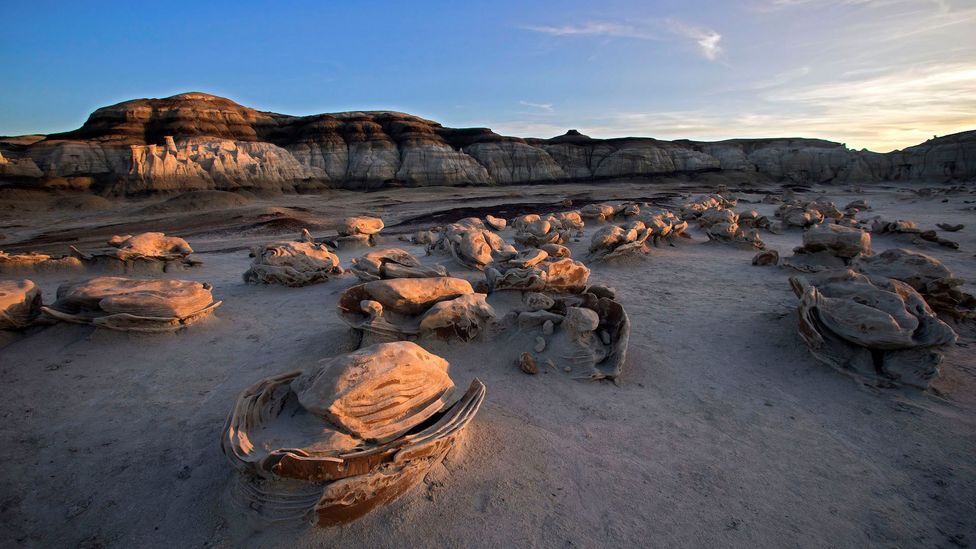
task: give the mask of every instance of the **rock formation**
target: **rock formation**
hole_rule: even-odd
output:
[[[250,109],[223,98],[201,93],[185,93],[162,99],[137,99],[97,109],[79,130],[27,139],[9,138],[0,143],[0,181],[25,185],[79,189],[114,195],[204,190],[261,189],[279,191],[303,191],[334,187],[365,189],[387,186],[480,185],[592,180],[604,178],[657,176],[711,171],[734,173],[748,178],[799,183],[854,182],[885,180],[962,181],[976,177],[976,131],[958,133],[887,154],[850,150],[842,144],[816,139],[741,139],[716,142],[668,141],[646,138],[593,139],[574,131],[551,139],[525,139],[501,136],[485,128],[452,129],[426,119],[397,112],[350,112],[304,116],[291,116]]]
[[[925,254],[901,249],[890,249],[878,255],[858,257],[854,261],[851,268],[870,277],[886,277],[904,282],[920,293],[934,310],[958,320],[976,315],[976,297],[959,289],[965,281],[954,276],[952,272],[938,260]]]
[[[41,290],[31,280],[14,281],[0,280],[0,330],[17,329],[23,328],[31,324],[40,315],[42,297]]]
[[[794,255],[784,260],[784,264],[797,270],[805,272],[814,272],[826,269],[844,268],[851,264],[852,260],[862,255],[869,255],[871,251],[871,238],[870,234],[859,229],[830,223],[826,223],[809,227],[802,235],[803,245],[794,249]]]
[[[509,339],[504,346],[514,352],[513,359],[522,371],[531,374],[536,373],[544,365],[579,379],[598,380],[602,379],[617,380],[623,367],[629,342],[630,322],[625,310],[615,299],[614,291],[593,285],[579,293],[552,297],[537,293],[527,293],[524,298],[525,309],[506,316],[505,326]]]
[[[516,290],[540,292],[545,291],[559,293],[580,293],[586,286],[590,271],[585,265],[568,257],[560,259],[552,257],[544,250],[533,248],[528,248],[506,259],[499,259],[488,264],[485,269],[485,276],[489,292],[505,290]]]
[[[824,272],[812,277],[792,277],[790,283],[799,299],[799,333],[817,359],[846,373],[890,384],[902,384],[925,389],[938,374],[944,348],[954,343],[957,337],[954,331],[937,317],[922,297],[906,283],[882,277],[869,277],[844,269]]]
[[[481,220],[474,218],[468,218],[441,228],[439,232],[427,234],[427,239],[437,238],[428,245],[429,249],[449,252],[459,264],[470,269],[483,270],[487,264],[500,257],[504,258],[513,257],[517,252],[515,248],[492,230],[486,228]]]
[[[263,380],[242,392],[228,418],[220,441],[225,455],[242,476],[237,496],[243,505],[269,520],[308,518],[321,527],[353,521],[372,509],[392,501],[413,487],[452,449],[477,412],[485,396],[485,386],[477,379],[457,402],[446,405],[455,385],[448,375],[448,362],[409,342],[380,344],[328,359],[302,371],[283,374]]]
[[[98,277],[79,283],[63,285],[58,288],[56,302],[41,309],[51,317],[68,322],[88,324],[124,331],[157,332],[179,329],[213,312],[222,303],[213,301],[210,285],[186,280],[142,280],[119,277]]]
[[[340,297],[337,307],[339,316],[350,326],[362,332],[364,342],[404,340],[419,337],[435,337],[446,339],[472,340],[484,331],[495,319],[495,312],[485,301],[485,294],[475,293],[468,281],[450,277],[429,278],[401,278],[368,282],[347,289]]]
[[[244,281],[251,284],[279,284],[292,287],[297,287],[326,281],[333,277],[343,273],[339,258],[323,244],[315,243],[308,231],[303,231],[297,241],[276,241],[260,247],[251,254],[254,258],[251,266],[243,275]]]
[[[7,254],[0,251],[0,274],[15,274],[92,271],[117,274],[149,274],[180,271],[202,264],[199,260],[191,257],[192,249],[184,239],[176,237],[169,237],[159,232],[149,232],[136,235],[115,235],[108,241],[109,249],[87,253],[70,246],[70,254],[58,257],[38,253],[16,254]]]
[[[361,257],[353,259],[351,270],[359,279],[365,282],[374,280],[398,278],[428,278],[448,275],[447,269],[440,265],[432,266],[424,266],[415,256],[399,248],[388,248],[367,253]]]

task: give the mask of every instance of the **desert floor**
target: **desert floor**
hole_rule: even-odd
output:
[[[248,247],[310,228],[315,237],[329,236],[337,219],[357,212],[384,217],[389,244],[423,255],[422,248],[397,241],[395,236],[464,216],[559,210],[558,201],[646,200],[673,206],[705,190],[694,184],[618,183],[488,188],[434,188],[257,197],[229,208],[193,203],[171,208],[148,200],[39,203],[30,192],[0,207],[0,250],[66,252],[68,245],[98,249],[110,235],[155,229],[188,239],[203,266],[162,276],[208,281],[223,304],[212,317],[174,334],[134,335],[63,323],[31,329],[0,343],[0,372],[5,396],[0,401],[0,545],[57,547],[322,546],[645,546],[950,547],[976,544],[976,330],[954,323],[961,340],[946,356],[941,377],[928,392],[867,386],[814,360],[796,333],[796,299],[788,286],[789,268],[751,266],[753,252],[708,242],[692,225],[693,238],[622,263],[593,265],[590,281],[614,287],[633,321],[629,352],[621,384],[572,380],[555,371],[528,377],[512,364],[514,350],[502,344],[431,344],[429,350],[447,357],[459,388],[476,375],[488,385],[488,397],[462,445],[409,494],[347,526],[321,530],[302,524],[266,524],[233,502],[236,474],[221,453],[218,437],[237,393],[263,377],[289,371],[352,348],[354,337],[334,312],[338,294],[357,281],[353,275],[305,288],[244,285],[240,275],[249,267]],[[921,195],[900,184],[868,188],[818,187],[801,198],[824,194],[840,205],[864,197],[875,209],[860,218],[911,219],[927,230],[939,222],[966,223],[964,231],[943,235],[960,242],[960,251],[888,236],[874,237],[875,252],[899,246],[934,255],[961,277],[976,282],[976,193]],[[766,243],[786,257],[800,241],[800,230],[763,235]],[[86,275],[58,273],[33,276],[51,302],[59,285]],[[460,268],[449,256],[431,255],[424,261],[444,263],[455,275],[478,281],[482,274]],[[768,189],[732,189],[733,194],[757,202]],[[771,216],[776,205],[738,204]],[[588,238],[571,246],[577,259],[585,255]],[[344,266],[361,252],[340,252]]]

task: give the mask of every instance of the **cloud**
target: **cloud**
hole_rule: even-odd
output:
[[[652,110],[640,112],[602,112],[549,114],[544,121],[494,121],[488,124],[500,133],[525,137],[544,137],[562,134],[569,127],[595,137],[645,136],[672,139],[718,140],[734,138],[779,137],[813,137],[842,142],[855,149],[863,148],[883,152],[918,144],[935,135],[944,135],[972,129],[976,124],[976,62],[959,63],[893,67],[883,74],[867,74],[841,81],[809,84],[792,84],[784,79],[780,85],[749,93],[745,102],[731,108],[674,110]]]
[[[723,51],[720,45],[722,35],[713,30],[695,26],[692,26],[676,20],[668,19],[666,23],[668,29],[675,34],[694,40],[698,45],[703,56],[710,60],[715,60]]]
[[[592,21],[576,25],[551,26],[537,25],[520,25],[521,29],[557,37],[567,37],[596,36],[658,41],[666,41],[670,35],[692,40],[696,43],[701,54],[708,60],[714,60],[724,51],[720,45],[722,35],[714,30],[690,24],[674,19],[668,19],[651,19],[638,24],[627,24],[603,21]]]
[[[655,40],[660,38],[646,29],[640,29],[634,26],[608,22],[588,22],[580,25],[549,26],[527,25],[522,25],[518,28],[535,32],[555,36],[602,36],[632,38],[648,40]]]
[[[553,112],[553,103],[536,103],[528,102],[520,99],[519,104],[521,105],[536,108],[548,112]]]
[[[934,7],[940,12],[948,12],[950,7],[946,0],[764,0],[754,6],[757,11],[778,11],[786,9],[801,7],[816,7],[820,8],[830,6],[861,6],[869,8],[890,8],[896,6],[916,5]]]

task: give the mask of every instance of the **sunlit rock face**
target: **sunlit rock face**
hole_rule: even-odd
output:
[[[389,186],[476,185],[553,182],[625,177],[644,177],[716,171],[743,174],[750,178],[811,184],[887,180],[961,180],[976,176],[976,131],[955,134],[887,154],[848,150],[843,144],[815,139],[740,139],[717,142],[665,141],[648,138],[593,139],[574,130],[552,139],[525,139],[501,136],[486,128],[454,129],[405,113],[373,111],[294,116],[258,111],[223,98],[201,93],[186,93],[162,99],[136,99],[96,110],[81,128],[67,133],[0,140],[0,181],[96,191],[104,194],[131,195],[173,191],[256,189],[288,192],[332,188],[369,189]]]

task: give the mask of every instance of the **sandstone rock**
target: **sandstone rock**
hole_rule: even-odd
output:
[[[483,402],[486,387],[477,379],[457,402],[449,406],[444,403],[453,388],[446,362],[415,345],[405,342],[375,346],[326,360],[303,372],[293,372],[268,378],[243,391],[225,423],[221,441],[222,450],[240,474],[244,489],[239,492],[243,504],[267,520],[281,521],[312,517],[315,525],[329,526],[352,521],[377,507],[395,499],[415,485],[454,447]],[[353,431],[383,441],[376,442],[354,435]]]
[[[394,279],[371,282],[362,285],[366,293],[373,299],[381,303],[385,308],[401,314],[411,314],[415,315],[425,312],[435,303],[448,299],[453,299],[462,295],[473,293],[473,289],[467,280],[448,277],[418,278]]]
[[[126,331],[158,332],[179,329],[213,312],[222,302],[213,302],[210,285],[184,280],[142,280],[117,277],[100,277],[76,284],[61,285],[57,293],[57,301],[48,307],[41,307],[45,313],[57,319],[77,323],[89,323],[97,326]]]
[[[535,339],[534,351],[538,353],[542,353],[545,349],[547,344],[545,339],[538,335]]]
[[[496,254],[513,255],[517,253],[514,247],[507,243],[498,235],[492,231],[479,228],[472,228],[458,223],[446,226],[435,248],[443,248],[450,252],[457,262],[466,267],[478,270],[483,270],[487,264],[492,262]]]
[[[803,233],[803,246],[805,253],[813,253],[823,251],[827,251],[838,257],[849,259],[865,254],[871,254],[871,235],[858,229],[832,224],[824,224],[812,227]]]
[[[315,243],[306,231],[300,236],[298,241],[277,241],[262,246],[255,251],[251,267],[243,275],[244,281],[251,284],[280,284],[293,287],[297,287],[326,281],[343,272],[339,258],[324,245]]]
[[[598,221],[607,221],[613,217],[615,209],[612,205],[606,204],[589,204],[580,209],[580,216],[585,219],[592,219]]]
[[[872,222],[871,232],[877,234],[900,233],[908,233],[915,234],[921,232],[915,221],[905,220],[888,221],[877,219]]]
[[[919,294],[905,283],[891,279],[866,277],[848,270],[826,272],[816,277],[792,277],[790,282],[799,299],[800,334],[817,359],[844,372],[889,383],[903,384],[925,389],[938,373],[943,349],[956,341],[956,335],[950,327],[938,319]]]
[[[519,357],[518,366],[525,374],[535,375],[539,373],[539,369],[535,360],[532,354],[524,351]]]
[[[487,215],[485,219],[485,223],[492,229],[498,231],[504,230],[506,228],[507,222],[504,218],[500,218],[489,215]]]
[[[484,294],[475,294],[470,284],[465,280],[447,277],[431,278],[408,278],[374,281],[351,287],[341,294],[337,308],[339,315],[346,323],[362,332],[368,341],[388,341],[403,340],[417,336],[431,336],[447,339],[455,338],[465,341],[471,340],[483,332],[495,319],[495,312],[484,300]]]
[[[41,312],[41,303],[42,297],[41,290],[30,280],[13,281],[9,280],[0,280],[0,329],[5,330],[24,328],[32,323]]]
[[[550,320],[545,320],[542,325],[542,331],[544,335],[548,336],[553,334],[555,328],[555,324]]]
[[[134,195],[157,192],[250,189],[297,191],[337,187],[367,189],[391,185],[480,185],[590,180],[609,177],[647,176],[710,171],[798,183],[830,183],[891,180],[966,181],[976,175],[972,152],[976,142],[976,132],[962,132],[886,154],[850,150],[841,144],[815,139],[742,139],[710,143],[681,140],[673,142],[644,138],[601,140],[571,133],[551,139],[525,139],[504,137],[482,128],[452,129],[418,117],[396,112],[349,112],[296,117],[259,111],[205,93],[187,93],[160,99],[139,99],[97,109],[80,129],[16,144],[0,143],[0,176],[35,186],[59,186],[85,190],[96,186],[101,193]]]
[[[353,259],[351,270],[360,280],[367,281],[396,278],[428,278],[448,275],[447,270],[440,265],[432,266],[424,266],[418,259],[408,252],[398,248],[388,248],[367,253],[362,257]]]
[[[523,297],[523,301],[529,311],[548,310],[554,306],[555,302],[551,297],[543,293],[535,292],[527,292]]]
[[[121,236],[114,236],[108,243],[118,249],[116,253],[119,259],[124,260],[139,258],[161,259],[162,260],[184,258],[194,251],[184,239],[176,237],[167,237],[164,233],[156,232],[148,232],[133,236],[129,235]]]
[[[86,270],[86,265],[82,257],[72,255],[55,258],[49,255],[34,252],[26,254],[8,254],[0,251],[0,274],[7,275],[19,275],[35,273],[74,272],[80,272]]]
[[[357,216],[344,219],[338,230],[340,236],[369,235],[373,235],[378,233],[385,227],[382,219],[374,217],[362,216]]]
[[[551,223],[557,225],[557,229],[563,229],[575,231],[582,231],[584,227],[584,222],[580,212],[575,210],[571,211],[558,212],[554,214],[550,214],[546,219]]]
[[[774,266],[778,264],[779,260],[779,253],[775,250],[766,250],[758,253],[752,258],[752,265],[757,266]]]
[[[290,384],[303,408],[325,419],[356,438],[372,442],[386,442],[397,438],[443,409],[455,387],[448,374],[449,365],[447,361],[428,352],[414,343],[403,341],[375,345],[322,361],[317,366],[307,369]]]
[[[442,301],[435,304],[420,318],[420,335],[431,334],[444,339],[456,338],[462,341],[470,341],[479,335],[496,317],[494,309],[486,301],[486,295],[480,293],[464,294],[452,300]]]
[[[589,276],[589,269],[581,263],[568,258],[538,262],[526,266],[517,260],[493,262],[484,269],[489,292],[505,290],[518,290],[534,292],[546,291],[560,293],[564,292],[577,293],[584,289]]]
[[[959,289],[963,285],[964,281],[954,276],[950,270],[938,260],[927,255],[902,249],[890,249],[878,255],[858,257],[852,264],[851,268],[872,278],[889,278],[904,282],[920,293],[933,309],[958,320],[976,315],[976,297]]]
[[[595,331],[599,324],[599,318],[596,312],[588,308],[574,307],[567,308],[566,317],[564,324],[571,329],[579,332],[590,331]]]

